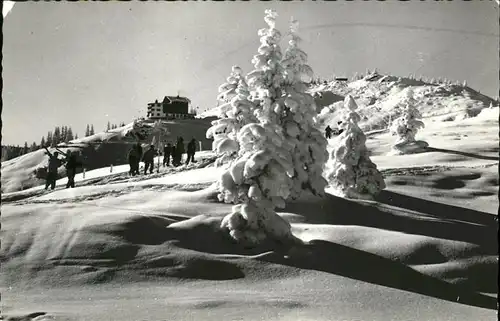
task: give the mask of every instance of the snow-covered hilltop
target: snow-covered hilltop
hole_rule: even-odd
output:
[[[399,77],[392,75],[385,75],[378,72],[373,72],[360,79],[349,81],[325,81],[311,85],[310,92],[315,98],[317,106],[321,109],[319,119],[324,128],[328,125],[335,127],[342,116],[339,112],[342,108],[345,96],[350,95],[355,99],[360,108],[358,112],[361,117],[359,124],[364,131],[388,128],[393,120],[398,117],[401,111],[399,107],[404,101],[408,91],[412,90],[417,101],[416,106],[424,118],[436,117],[444,121],[469,118],[477,115],[482,109],[487,108],[492,104],[497,107],[499,102],[465,85],[460,84],[428,82],[412,78]]]
[[[363,131],[382,130],[388,129],[393,121],[398,118],[402,110],[401,107],[409,91],[412,91],[417,102],[415,106],[425,119],[430,117],[443,121],[448,121],[464,119],[476,116],[485,108],[499,105],[498,101],[479,92],[464,84],[417,79],[413,77],[400,77],[379,72],[372,72],[363,77],[357,76],[361,79],[341,80],[317,80],[310,84],[308,91],[314,98],[319,112],[318,121],[322,130],[329,125],[332,128],[338,128],[338,122],[341,121],[343,104],[345,97],[350,94],[359,106],[358,112],[361,117],[359,125]],[[198,118],[211,117],[219,117],[222,106],[217,106],[206,111],[198,116]]]

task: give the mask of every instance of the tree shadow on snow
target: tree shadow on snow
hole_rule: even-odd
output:
[[[500,158],[498,157],[490,156],[486,156],[480,155],[464,152],[452,150],[438,148],[430,147],[425,147],[424,149],[428,152],[439,152],[453,154],[480,159],[487,160],[491,160],[496,161],[500,160]]]
[[[480,246],[485,255],[498,255],[497,232],[497,225],[492,215],[485,213],[437,203],[416,199],[398,194],[384,191],[379,197],[381,202],[385,202],[391,206],[375,202],[343,199],[329,194],[322,198],[295,201],[289,203],[283,212],[293,213],[302,216],[305,223],[314,224],[349,225],[363,226],[437,238],[472,243]]]
[[[496,229],[495,215],[474,210],[441,203],[409,196],[391,191],[383,190],[377,197],[377,201],[390,205],[410,210],[428,214],[438,218],[443,218],[455,221],[458,221],[470,223],[477,225],[489,226]]]
[[[453,302],[490,309],[497,309],[497,303],[496,298],[483,295],[465,288],[423,274],[403,264],[371,253],[327,241],[312,240],[308,244],[297,247],[284,261],[283,256],[277,254],[259,259],[267,262],[287,265],[293,267],[320,271],[342,276],[361,281],[425,295]]]

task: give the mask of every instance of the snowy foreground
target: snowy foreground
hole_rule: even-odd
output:
[[[387,185],[376,201],[350,201],[327,194],[326,198],[308,197],[292,202],[279,214],[292,224],[292,232],[302,243],[287,247],[269,243],[255,249],[244,249],[218,228],[223,217],[231,212],[231,206],[218,202],[213,184],[222,170],[204,161],[176,170],[164,169],[158,174],[130,178],[126,176],[127,166],[88,172],[85,180],[77,176],[77,189],[62,189],[65,180],[58,181],[59,188],[49,192],[36,188],[2,195],[2,312],[5,318],[32,315],[24,320],[399,320],[494,320],[496,316],[498,253],[497,243],[498,175],[498,108],[484,110],[477,117],[443,122],[438,118],[428,119],[418,138],[430,143],[425,153],[400,156],[387,156],[395,138],[383,130],[368,135],[367,146]]]

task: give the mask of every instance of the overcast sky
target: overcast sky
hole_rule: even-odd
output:
[[[493,97],[498,95],[498,31],[498,5],[492,1],[410,1],[406,2],[386,1],[328,2],[324,1],[264,2],[79,2],[75,3],[35,2],[17,3],[4,21],[3,66],[3,145],[37,141],[56,125],[70,125],[81,137],[87,123],[93,123],[98,131],[104,129],[107,122],[130,122],[134,117],[145,116],[146,104],[167,95],[185,94],[200,109],[210,108],[216,105],[217,88],[226,78],[234,64],[239,64],[246,73],[252,69],[250,62],[259,45],[257,30],[266,26],[263,17],[265,8],[274,8],[279,14],[278,27],[285,35],[291,15],[300,21],[302,46],[309,56],[309,63],[319,77],[346,76],[377,67],[381,72],[402,76],[412,73],[429,77],[445,77],[452,80],[466,80],[470,86]]]

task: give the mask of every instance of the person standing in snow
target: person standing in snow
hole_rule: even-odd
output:
[[[129,152],[128,155],[128,160],[130,168],[129,173],[132,176],[134,176],[139,173],[137,172],[139,171],[138,164],[139,164],[138,159],[137,147],[135,146],[133,146]]]
[[[157,154],[156,149],[155,151],[154,145],[151,145],[149,149],[144,153],[143,160],[145,164],[144,174],[145,176],[149,168],[150,170],[150,174],[154,173],[153,172],[154,166],[154,158]]]
[[[185,151],[184,146],[183,139],[182,137],[178,137],[176,148],[176,156],[175,158],[176,162],[174,165],[174,166],[178,166],[181,164],[182,156]]]
[[[59,153],[55,151],[53,155],[50,151],[45,147],[46,151],[46,153],[49,157],[48,164],[48,169],[47,173],[45,189],[47,190],[50,185],[52,190],[55,188],[58,173],[58,169],[64,162],[64,161],[58,158]]]
[[[74,179],[76,174],[76,171],[77,167],[82,167],[83,165],[77,158],[77,153],[75,152],[71,152],[69,149],[66,154],[64,154],[66,157],[66,169],[68,181],[66,185],[66,188],[73,188],[75,187],[75,183]]]
[[[139,169],[140,165],[140,161],[142,157],[143,153],[142,148],[140,143],[138,142],[136,145],[136,152],[137,156],[135,170],[136,168],[136,174],[138,175],[140,174]]]
[[[169,166],[170,164],[170,155],[174,156],[173,155],[172,151],[172,147],[171,143],[166,143],[168,144],[164,146],[164,151],[163,166]]]
[[[171,149],[172,165],[176,166],[173,164],[175,163],[176,151],[176,146],[174,145],[172,145]]]
[[[325,130],[325,137],[328,139],[330,139],[332,135],[332,130],[330,126],[328,125]]]
[[[194,138],[188,143],[187,150],[187,156],[186,165],[188,165],[190,161],[194,163],[195,162],[194,157],[196,149],[196,141]]]

